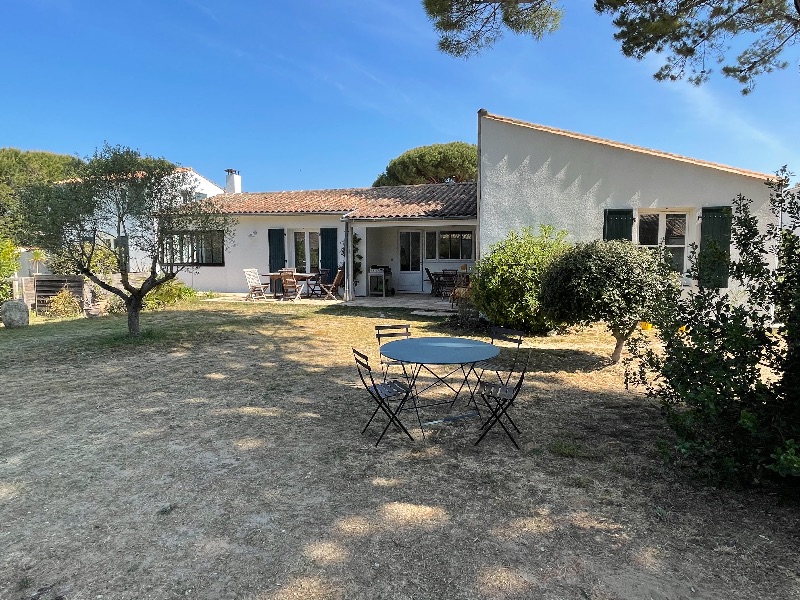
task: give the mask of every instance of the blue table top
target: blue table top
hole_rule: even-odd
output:
[[[486,342],[458,337],[420,337],[397,340],[387,343],[380,347],[381,354],[391,359],[409,363],[426,364],[466,364],[489,359],[498,355],[500,351],[499,347]]]

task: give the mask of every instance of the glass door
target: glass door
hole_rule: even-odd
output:
[[[417,230],[399,231],[399,271],[395,276],[396,280],[393,285],[398,291],[421,292],[423,288],[422,251],[422,230]]]

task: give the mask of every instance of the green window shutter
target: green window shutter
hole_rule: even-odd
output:
[[[285,233],[284,229],[268,229],[269,266],[270,272],[276,272],[280,269],[286,266],[285,246],[284,239]]]
[[[731,237],[731,207],[704,207],[702,211],[699,262],[699,286],[709,288],[719,288],[728,286]]]
[[[335,228],[320,228],[320,264],[322,269],[328,269],[330,274],[329,284],[335,275],[339,265],[337,240],[338,230]]]
[[[633,220],[633,209],[605,209],[604,215],[603,239],[607,241],[612,240],[632,240]]]

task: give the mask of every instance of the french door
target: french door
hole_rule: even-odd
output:
[[[423,235],[421,230],[401,230],[399,234],[399,272],[395,275],[394,287],[399,291],[416,292],[421,292],[423,288],[422,251],[422,243]]]

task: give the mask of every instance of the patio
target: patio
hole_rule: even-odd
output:
[[[429,294],[402,294],[398,293],[392,296],[378,296],[358,297],[351,301],[345,302],[341,300],[332,301],[315,298],[303,298],[297,301],[302,304],[317,305],[326,305],[340,304],[352,307],[385,308],[400,308],[426,312],[448,314],[457,312],[457,307],[451,306],[450,302],[439,297],[435,297]],[[204,300],[211,302],[245,301],[246,294],[241,293],[237,294],[218,294]],[[265,300],[259,300],[255,303],[280,303],[285,301],[271,299]]]

